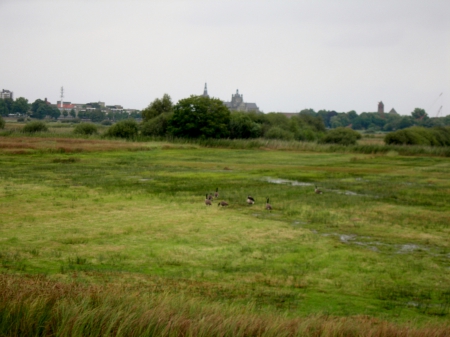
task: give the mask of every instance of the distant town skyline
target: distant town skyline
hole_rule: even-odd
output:
[[[24,97],[32,101],[46,98],[53,103],[59,100],[60,86],[65,88],[65,100],[73,102],[107,102],[108,106],[118,104],[133,109],[144,109],[150,102],[166,93],[176,102],[191,95],[202,95],[204,83],[208,83],[209,95],[227,102],[237,90],[244,95],[244,102],[255,102],[262,112],[297,112],[303,109],[367,112],[376,112],[378,102],[383,101],[386,111],[394,108],[400,115],[408,115],[417,107],[425,109],[430,117],[434,117],[441,107],[440,116],[450,115],[450,22],[447,17],[450,12],[450,2],[443,0],[382,0],[375,2],[321,0],[317,1],[227,0],[219,2],[203,0],[130,1],[126,2],[101,0],[89,2],[70,0],[53,1],[49,0],[22,1],[4,0],[0,2],[0,28],[2,36],[0,87],[14,92],[14,98]]]

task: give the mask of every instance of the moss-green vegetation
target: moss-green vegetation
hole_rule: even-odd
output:
[[[326,134],[322,140],[323,143],[330,143],[344,145],[355,145],[357,142],[357,140],[362,138],[361,134],[359,132],[355,131],[350,128],[341,127],[337,127],[339,128],[333,129]]]
[[[385,137],[385,144],[410,145],[435,146],[450,146],[450,127],[437,127],[431,128],[419,127],[415,126],[417,127],[413,127],[389,133]]]
[[[44,122],[40,121],[33,121],[28,123],[23,127],[22,131],[25,133],[48,132],[48,128],[47,126]]]
[[[82,123],[77,125],[76,125],[73,132],[74,134],[87,135],[91,135],[96,134],[98,133],[98,129],[96,125],[92,123]]]
[[[358,317],[373,317],[417,328],[426,324],[446,326],[450,313],[450,266],[449,221],[450,163],[447,157],[402,157],[396,151],[378,155],[368,154],[206,148],[190,144],[149,143],[143,144],[116,142],[117,151],[111,151],[111,142],[91,141],[105,146],[108,151],[85,152],[87,140],[72,140],[81,151],[30,151],[27,155],[11,154],[5,147],[0,155],[0,270],[4,273],[0,284],[6,297],[0,313],[14,312],[14,303],[26,303],[30,311],[39,306],[65,313],[72,307],[76,318],[93,308],[107,316],[106,308],[119,307],[123,313],[145,313],[142,302],[162,309],[159,317],[169,320],[174,307],[194,315],[181,317],[177,327],[183,326],[183,317],[201,326],[201,317],[225,317],[230,326],[244,328],[239,322],[271,319],[277,323],[266,328],[275,336],[280,325],[289,331],[302,324],[298,318],[327,323],[327,317],[348,317],[355,325],[355,335],[365,335],[358,327]],[[55,290],[75,281],[80,290],[65,302],[55,300],[54,293],[39,298],[44,302],[25,302],[27,297],[14,288],[14,284],[26,282],[25,274],[38,275]],[[211,208],[204,204],[205,194],[217,189],[220,195]],[[255,205],[249,206],[245,201],[249,194],[256,199]],[[268,196],[273,208],[271,212],[263,210]],[[83,287],[100,287],[95,296]],[[231,204],[226,208],[216,206],[221,199]],[[121,316],[125,328],[133,318]],[[320,195],[314,193],[314,184],[325,192]],[[228,335],[239,335],[230,327]],[[118,292],[117,300],[107,296]],[[62,322],[59,328],[72,326]],[[208,305],[215,309],[206,314]],[[14,138],[2,137],[1,142]]]

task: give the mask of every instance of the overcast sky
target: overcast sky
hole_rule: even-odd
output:
[[[292,1],[253,0],[130,0],[124,1],[102,0],[0,0],[0,89],[13,90],[15,98],[22,96],[32,102],[38,98],[46,98],[54,104],[60,98],[60,87],[64,86],[64,100],[79,103],[103,101],[108,105],[120,104],[127,108],[143,109],[156,98],[168,92],[174,102],[194,94],[202,94],[205,81],[210,95],[228,102],[237,88],[244,96],[244,101],[256,103],[264,112],[297,112],[305,108],[361,112],[376,111],[378,102],[383,100],[386,112],[394,108],[401,114],[410,114],[415,107],[423,108],[434,117],[442,104],[441,116],[450,114],[450,0],[302,0]]]

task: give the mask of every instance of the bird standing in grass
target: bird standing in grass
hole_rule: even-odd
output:
[[[272,207],[270,203],[269,202],[269,198],[267,198],[266,203],[265,209],[271,211],[272,209]]]
[[[252,196],[248,196],[247,198],[247,202],[249,205],[253,205],[255,202],[254,198]]]
[[[212,205],[212,203],[208,196],[208,194],[206,194],[205,203],[205,205],[210,206]]]
[[[218,206],[223,206],[221,207],[226,206],[230,205],[227,203],[228,202],[222,201],[218,203]]]
[[[319,189],[318,188],[315,184],[315,193],[318,194],[323,194],[323,192]]]
[[[216,192],[214,193],[214,197],[217,199],[219,195],[218,190],[218,188],[216,188]]]

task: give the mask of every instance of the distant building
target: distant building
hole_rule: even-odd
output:
[[[71,111],[69,110],[75,109],[75,105],[70,102],[65,102],[63,101],[61,105],[61,101],[57,101],[57,108],[61,111]]]
[[[383,117],[384,119],[384,105],[382,101],[381,100],[378,104],[378,113],[382,119]],[[389,112],[388,114],[393,115],[399,115],[393,107]]]
[[[119,105],[107,105],[105,106],[107,110],[112,111],[120,111],[124,110],[123,106]]]
[[[204,91],[202,96],[205,97],[209,97],[207,90],[207,83],[205,83]]]
[[[389,112],[389,114],[394,115],[398,115],[398,114],[394,108],[392,108]]]
[[[13,99],[13,92],[8,90],[3,89],[1,93],[0,91],[0,99],[4,99],[8,98]]]
[[[243,99],[243,94],[239,94],[239,90],[236,90],[236,94],[232,94],[232,97],[231,102],[224,102],[224,103],[228,108],[231,111],[254,112],[261,112],[256,104],[257,103],[245,103]]]
[[[381,100],[378,104],[378,113],[382,119],[383,117],[384,119],[384,105],[382,101]]]

